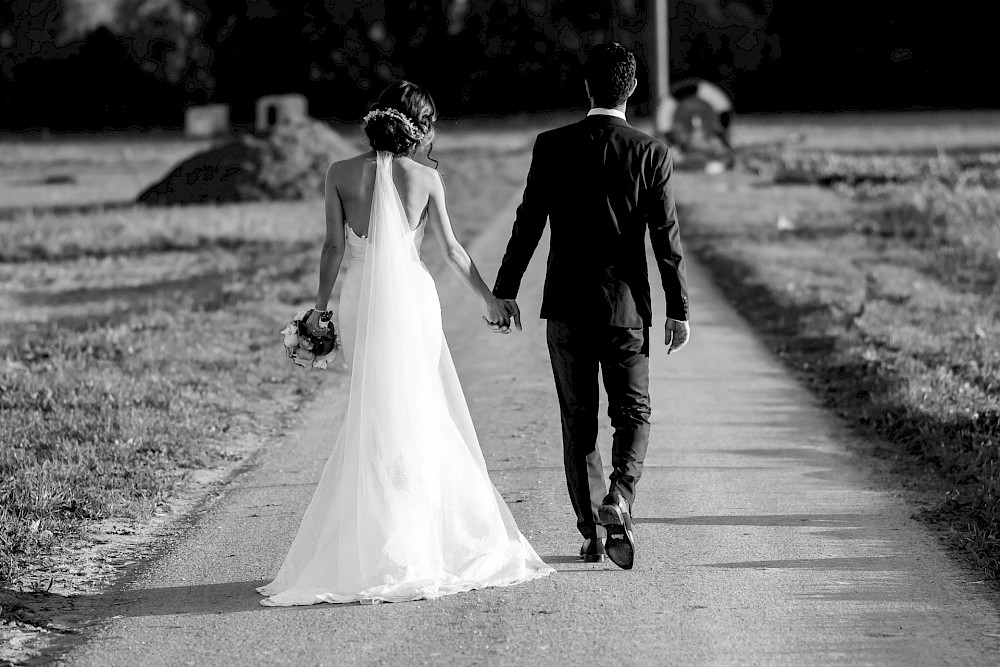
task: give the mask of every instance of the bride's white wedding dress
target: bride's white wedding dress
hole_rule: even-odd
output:
[[[392,178],[392,154],[378,153],[368,238],[360,238],[347,226],[350,254],[340,297],[339,323],[346,356],[353,361],[349,403],[343,424],[299,531],[274,582],[260,588],[264,605],[281,606],[332,603],[400,601],[436,597],[483,587],[511,585],[553,573],[520,533],[509,510],[489,478],[462,389],[443,334],[439,301],[434,282],[417,254],[424,227],[411,228]]]

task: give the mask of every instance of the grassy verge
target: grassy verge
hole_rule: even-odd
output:
[[[60,544],[79,537],[88,520],[110,518],[145,519],[194,470],[220,466],[247,452],[234,452],[232,443],[261,429],[276,428],[294,393],[308,394],[318,386],[319,374],[293,374],[274,349],[276,324],[308,296],[319,224],[302,224],[279,240],[259,242],[258,231],[288,228],[290,220],[317,219],[322,207],[311,204],[276,205],[267,210],[212,207],[180,213],[137,209],[98,219],[36,218],[4,226],[3,263],[8,320],[0,324],[0,413],[0,584],[11,584]],[[183,240],[184,254],[163,246],[163,238]],[[112,232],[119,223],[128,229],[119,235]],[[188,239],[189,226],[201,229]]]
[[[689,216],[685,241],[705,260],[734,303],[829,406],[871,442],[872,452],[891,461],[900,481],[929,501],[920,516],[946,529],[948,537],[988,579],[1000,579],[1000,256],[1000,191],[980,176],[997,168],[988,162],[971,167],[975,177],[928,175],[917,168],[910,177],[876,185],[850,178],[834,180],[856,184],[838,194],[820,187],[774,185],[738,175],[712,183],[686,175],[680,186]],[[862,160],[856,171],[872,172],[871,159],[843,155],[832,161],[844,169]],[[959,173],[970,167],[954,164]]]
[[[166,503],[199,470],[228,466],[253,451],[237,444],[248,439],[257,443],[291,425],[290,412],[319,388],[327,374],[304,372],[285,361],[276,332],[289,315],[309,304],[315,289],[316,262],[323,231],[321,201],[233,206],[198,206],[173,209],[125,208],[119,210],[17,215],[0,224],[0,558],[0,587],[44,585],[52,573],[48,559],[85,539],[92,522],[115,517],[143,521]],[[526,152],[481,149],[440,151],[459,235],[470,240],[522,183],[529,157]],[[439,268],[437,249],[428,241],[428,265]],[[56,585],[72,576],[56,574]]]

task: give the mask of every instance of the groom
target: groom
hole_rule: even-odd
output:
[[[588,562],[602,562],[606,555],[624,570],[632,568],[635,544],[631,510],[649,439],[650,402],[648,392],[649,338],[652,316],[645,243],[647,228],[666,297],[666,341],[668,354],[683,347],[689,339],[687,287],[675,203],[671,189],[672,159],[665,144],[629,126],[625,114],[627,100],[636,89],[635,56],[619,43],[609,43],[590,49],[585,67],[586,86],[592,109],[583,121],[540,134],[536,139],[526,186],[494,289],[494,296],[506,300],[508,313],[520,328],[520,313],[515,300],[525,271],[541,237],[547,218],[551,223],[551,238],[541,315],[547,321],[547,340],[561,411],[565,469],[569,493],[584,540],[580,555]],[[614,430],[610,489],[606,490],[598,446],[598,368],[608,397],[610,418]],[[506,330],[509,323],[490,323],[494,330]]]

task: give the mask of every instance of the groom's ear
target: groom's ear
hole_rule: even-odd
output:
[[[637,78],[633,77],[629,93],[628,92],[628,97],[631,97],[633,95],[637,88],[638,83]]]

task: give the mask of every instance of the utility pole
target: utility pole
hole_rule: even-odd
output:
[[[653,18],[654,30],[653,68],[654,72],[653,113],[656,134],[665,134],[672,126],[674,113],[678,105],[670,93],[669,50],[669,20],[667,0],[654,0]]]

